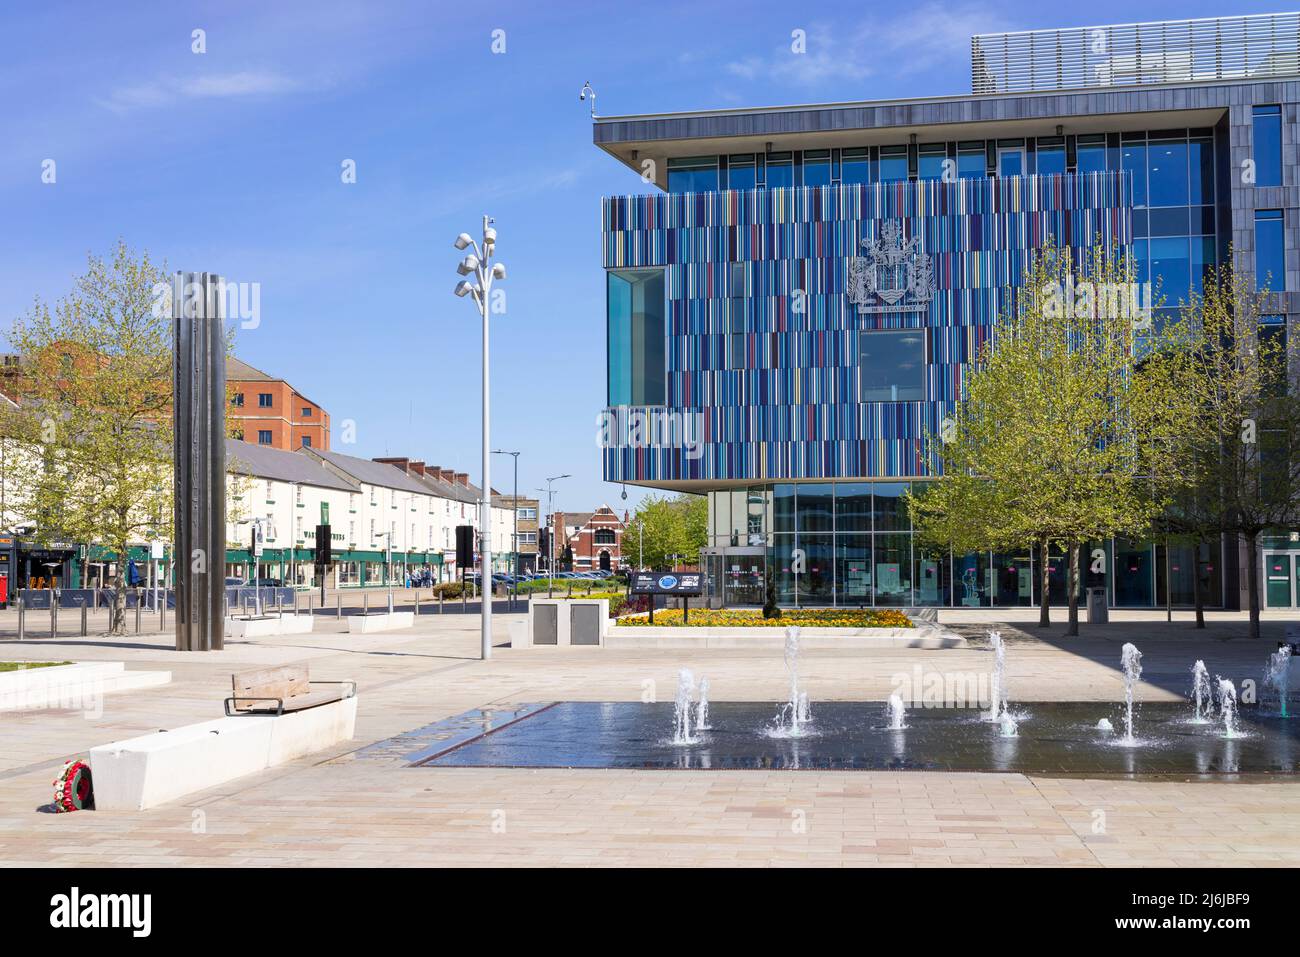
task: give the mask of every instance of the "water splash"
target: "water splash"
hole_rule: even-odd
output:
[[[698,692],[695,707],[695,725],[696,731],[703,731],[712,730],[709,721],[709,683],[707,677],[701,677],[698,684]]]
[[[1205,724],[1210,722],[1214,704],[1213,691],[1207,669],[1203,661],[1198,659],[1192,669],[1193,680],[1192,694],[1194,705],[1194,713],[1192,723]]]
[[[1112,722],[1107,718],[1101,718],[1096,725],[1096,730],[1106,733],[1112,733],[1114,729]]]
[[[1005,687],[1005,646],[1000,632],[995,630],[989,632],[989,640],[994,653],[994,664],[990,682],[990,708],[983,716],[983,720],[996,723],[1007,710],[1007,697]]]
[[[1265,678],[1265,684],[1276,692],[1279,697],[1279,706],[1278,713],[1283,717],[1288,717],[1289,675],[1292,652],[1290,645],[1281,645],[1278,651],[1270,656],[1269,668]]]
[[[798,668],[800,630],[798,626],[787,626],[784,650],[785,663],[790,675],[789,701],[783,705],[774,725],[768,732],[772,737],[799,737],[808,733],[808,727],[811,723],[810,705],[807,693],[800,690]]]
[[[1230,739],[1241,736],[1237,725],[1237,705],[1236,690],[1233,682],[1227,679],[1220,678],[1218,682],[1220,711],[1223,724],[1222,737]]]
[[[1010,713],[1004,710],[999,719],[999,732],[1002,737],[1007,738],[1011,738],[1018,737],[1018,723]]]
[[[1123,744],[1131,746],[1137,743],[1134,731],[1134,688],[1141,675],[1142,669],[1141,663],[1142,653],[1131,643],[1125,643],[1122,648],[1121,661],[1124,675],[1125,695],[1125,736],[1121,739]]]
[[[684,668],[680,670],[674,709],[674,731],[672,743],[676,745],[686,745],[698,743],[698,738],[692,734],[692,699],[695,686],[694,676],[690,670]]]
[[[889,722],[888,726],[890,730],[902,730],[906,728],[905,719],[906,715],[904,701],[899,693],[895,692],[890,695],[887,705],[887,710]]]

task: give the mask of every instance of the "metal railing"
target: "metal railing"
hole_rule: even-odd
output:
[[[973,94],[991,94],[1291,76],[1300,73],[1300,13],[1282,13],[974,35],[971,39],[971,73]]]

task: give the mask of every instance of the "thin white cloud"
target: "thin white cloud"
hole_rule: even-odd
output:
[[[752,82],[762,80],[812,87],[882,75],[907,76],[922,73],[953,58],[969,56],[970,35],[1008,28],[1005,19],[992,8],[979,3],[953,4],[928,2],[893,17],[872,16],[852,23],[813,22],[801,27],[807,33],[804,52],[794,52],[794,38],[766,54],[744,57],[724,64],[726,73],[739,80]]]
[[[226,73],[216,73],[190,77],[166,76],[144,83],[117,88],[107,96],[96,101],[103,107],[118,113],[169,105],[185,99],[255,97],[275,96],[300,91],[303,87],[301,83],[282,74],[268,71],[246,70]]]

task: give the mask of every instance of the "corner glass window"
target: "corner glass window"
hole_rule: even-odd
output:
[[[608,371],[608,401],[610,406],[663,404],[665,400],[665,322],[664,274],[659,270],[637,270],[633,271],[612,271],[608,274],[607,297]]]
[[[1253,139],[1251,156],[1255,164],[1255,186],[1276,186],[1282,184],[1281,131],[1281,111],[1278,105],[1253,107]]]
[[[920,401],[924,399],[925,385],[925,352],[923,331],[914,329],[896,331],[862,332],[859,336],[859,362],[860,402]]]
[[[1148,205],[1146,147],[1145,143],[1130,143],[1122,144],[1121,155],[1121,169],[1132,172],[1133,186],[1133,203],[1135,207],[1144,207]]]
[[[716,191],[719,187],[718,163],[716,155],[702,157],[672,158],[668,160],[669,193]]]
[[[803,186],[825,186],[831,184],[831,167],[829,150],[819,150],[817,151],[805,151],[803,155]]]
[[[1204,204],[1213,204],[1215,200],[1214,167],[1214,154],[1212,138],[1192,138],[1188,145],[1190,203],[1195,205]]]
[[[1281,210],[1257,210],[1255,222],[1255,256],[1256,290],[1285,291],[1285,274],[1283,220]]]

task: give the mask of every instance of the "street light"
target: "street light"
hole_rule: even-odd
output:
[[[481,574],[488,589],[481,601],[481,658],[485,660],[491,657],[491,548],[490,525],[491,492],[490,471],[489,336],[489,298],[493,281],[507,278],[504,263],[491,263],[497,237],[492,218],[484,215],[482,226],[482,246],[477,245],[468,233],[460,233],[453,243],[457,250],[473,249],[456,267],[461,276],[473,276],[476,281],[462,280],[454,287],[454,294],[459,297],[471,296],[478,308],[482,322],[482,494],[480,505]]]
[[[513,456],[514,476],[513,505],[514,514],[513,525],[514,579],[512,586],[511,609],[513,611],[515,601],[517,594],[520,565],[520,551],[518,527],[518,458],[521,453],[517,451],[498,450],[493,450],[493,454],[505,454]]]
[[[553,510],[553,498],[554,492],[552,486],[553,482],[573,476],[568,473],[547,478],[547,489],[538,488],[537,491],[546,491],[548,500],[548,572],[549,576],[548,591],[548,597],[553,591],[554,567],[554,552],[555,534]]]

